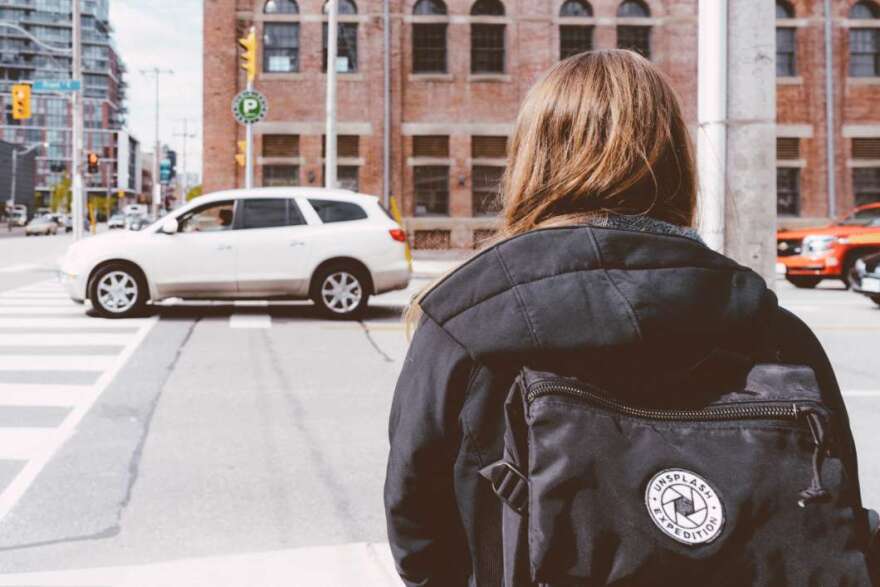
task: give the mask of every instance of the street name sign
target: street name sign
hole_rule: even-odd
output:
[[[35,91],[74,92],[80,91],[82,86],[81,80],[34,80],[32,88]]]
[[[264,118],[268,110],[268,105],[265,97],[257,91],[251,90],[245,90],[237,95],[233,101],[232,108],[234,116],[239,123],[246,125],[250,125],[260,121]]]

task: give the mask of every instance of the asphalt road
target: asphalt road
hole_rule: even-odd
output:
[[[65,248],[67,236],[13,240],[0,243],[0,469],[0,584],[104,585],[275,584],[269,579],[256,581],[254,573],[265,572],[297,585],[395,585],[387,557],[381,492],[387,448],[386,425],[392,390],[407,347],[399,313],[411,293],[428,281],[418,279],[410,290],[378,297],[363,322],[347,323],[321,321],[307,304],[194,304],[160,309],[152,319],[112,322],[85,316],[83,308],[64,299],[52,277],[50,260]],[[880,507],[880,455],[875,451],[880,400],[876,358],[880,334],[880,307],[833,284],[803,292],[779,283],[781,302],[809,322],[825,345],[844,390],[860,450],[865,503]]]

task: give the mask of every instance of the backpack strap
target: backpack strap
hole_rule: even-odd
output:
[[[483,468],[479,471],[480,475],[489,480],[496,495],[516,513],[521,514],[525,511],[528,501],[528,481],[524,474],[517,469],[514,465],[502,459]]]

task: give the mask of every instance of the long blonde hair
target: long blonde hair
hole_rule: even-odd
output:
[[[628,50],[601,50],[579,54],[557,63],[530,89],[520,109],[509,150],[510,157],[499,194],[503,201],[502,224],[496,236],[484,246],[542,227],[581,223],[590,218],[609,214],[645,215],[678,225],[693,226],[697,199],[696,174],[690,137],[676,94],[661,71],[642,56]],[[419,303],[431,286],[415,297],[406,313],[407,328],[412,328],[420,315]]]

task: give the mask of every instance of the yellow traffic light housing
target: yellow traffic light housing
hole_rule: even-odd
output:
[[[237,142],[238,152],[235,156],[235,160],[240,167],[244,167],[246,163],[246,149],[247,141],[243,140]]]
[[[12,86],[12,117],[16,120],[23,120],[31,118],[31,86],[27,84],[17,84]]]
[[[247,72],[247,79],[249,83],[254,80],[256,75],[257,61],[256,50],[257,52],[257,43],[255,30],[252,26],[249,32],[244,38],[238,39],[238,43],[242,47],[244,51],[241,56],[241,68]]]

